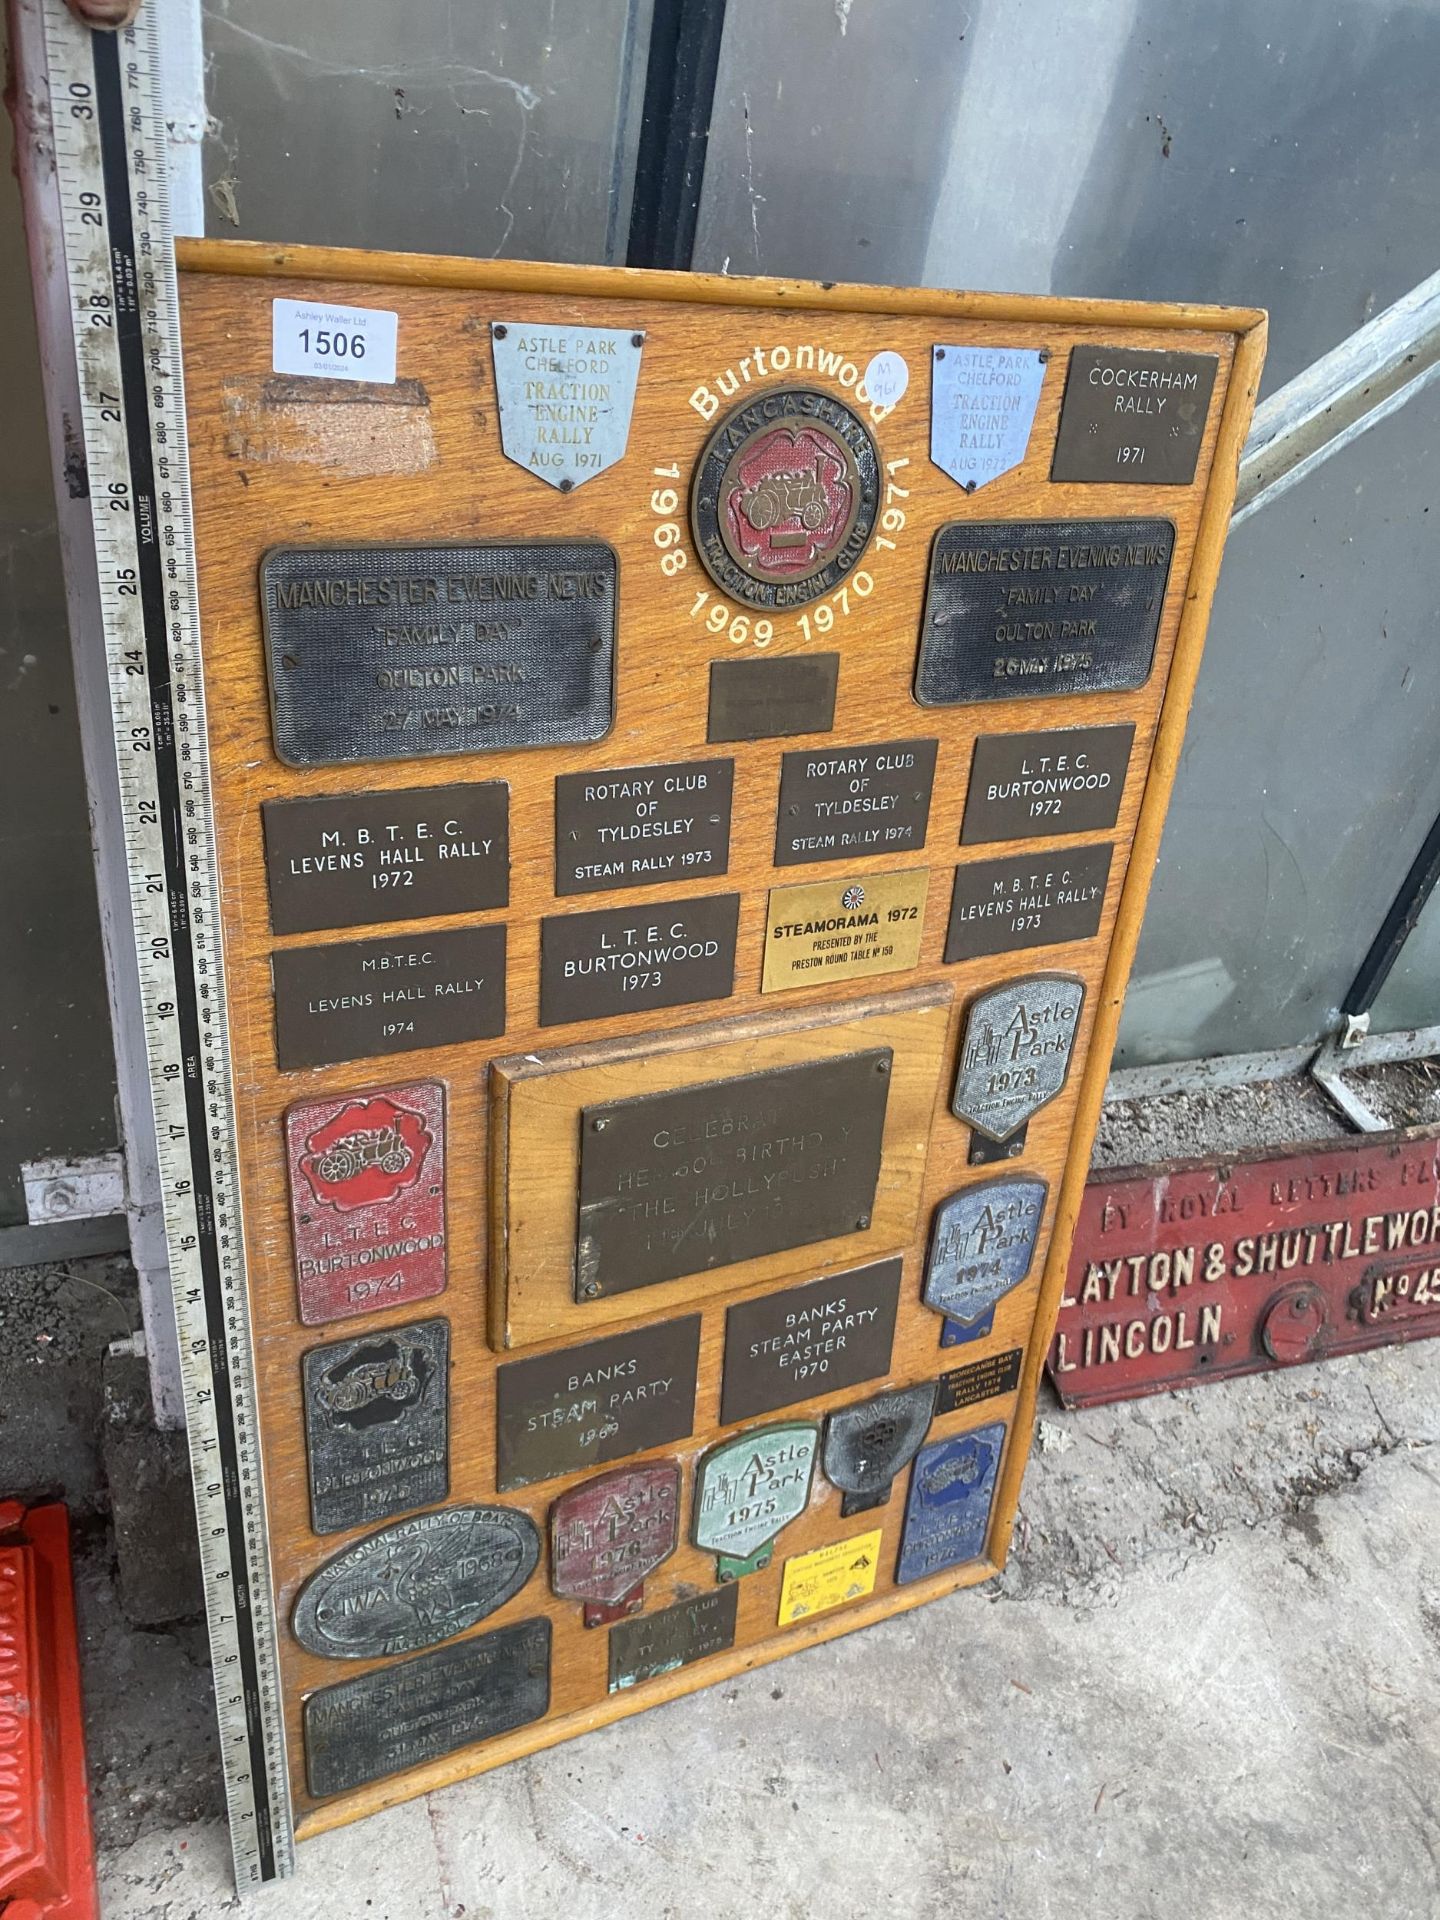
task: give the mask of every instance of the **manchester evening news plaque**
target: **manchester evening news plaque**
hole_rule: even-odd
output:
[[[1069,522],[952,523],[939,528],[932,546],[915,683],[916,701],[927,707],[1138,688],[1150,675],[1175,538],[1174,526],[1164,519]]]
[[[979,737],[975,742],[961,834],[962,844],[1047,837],[1107,829],[1116,824],[1135,732],[1133,723]]]
[[[501,908],[508,904],[508,784],[494,781],[468,785],[267,801],[262,804],[272,929],[282,935]]]
[[[878,1178],[893,1055],[887,1047],[585,1108],[581,1116],[575,1298],[582,1302],[868,1229]]]
[[[612,725],[618,573],[615,550],[601,541],[540,540],[462,545],[271,548],[261,564],[261,592],[275,751],[288,766],[307,767],[422,758],[520,747],[595,742]]]
[[[555,892],[566,895],[653,885],[726,873],[728,866],[734,761],[727,758],[602,770],[558,776],[555,785]]]

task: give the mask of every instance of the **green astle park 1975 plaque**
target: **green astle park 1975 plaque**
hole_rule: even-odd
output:
[[[306,767],[421,758],[509,748],[594,742],[612,725],[618,571],[615,551],[602,541],[541,541],[463,545],[275,548],[261,562],[261,596],[276,755],[289,766]]]
[[[575,1294],[583,1302],[867,1229],[879,1175],[892,1056],[885,1047],[585,1108],[582,1112]]]

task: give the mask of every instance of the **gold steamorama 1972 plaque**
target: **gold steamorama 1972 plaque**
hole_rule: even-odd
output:
[[[1077,303],[202,244],[181,248],[187,393],[244,1218],[290,1777],[301,1837],[982,1579],[1004,1562],[1067,1245],[1198,656],[1263,347],[1263,317],[1241,310]],[[305,378],[272,364],[274,301],[299,298],[395,331],[393,379]]]

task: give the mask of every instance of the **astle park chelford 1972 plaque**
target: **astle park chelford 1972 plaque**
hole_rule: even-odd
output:
[[[1011,298],[204,243],[181,244],[186,387],[231,1059],[253,1354],[289,1779],[301,1838],[989,1577],[1004,1563],[1099,1103],[1198,661],[1263,350],[1263,316],[1244,310]],[[334,378],[274,367],[274,302],[307,302],[396,347]],[[1409,1313],[1421,1282],[1395,1265],[1374,1281],[1374,1313]],[[1064,1325],[1063,1366],[1090,1353]]]

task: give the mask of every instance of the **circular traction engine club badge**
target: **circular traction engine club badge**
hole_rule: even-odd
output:
[[[724,592],[752,607],[774,610],[805,604],[837,586],[854,568],[874,531],[879,499],[879,459],[871,434],[854,410],[830,395],[808,388],[773,389],[734,409],[714,430],[696,465],[691,490],[691,529],[702,565]]]

